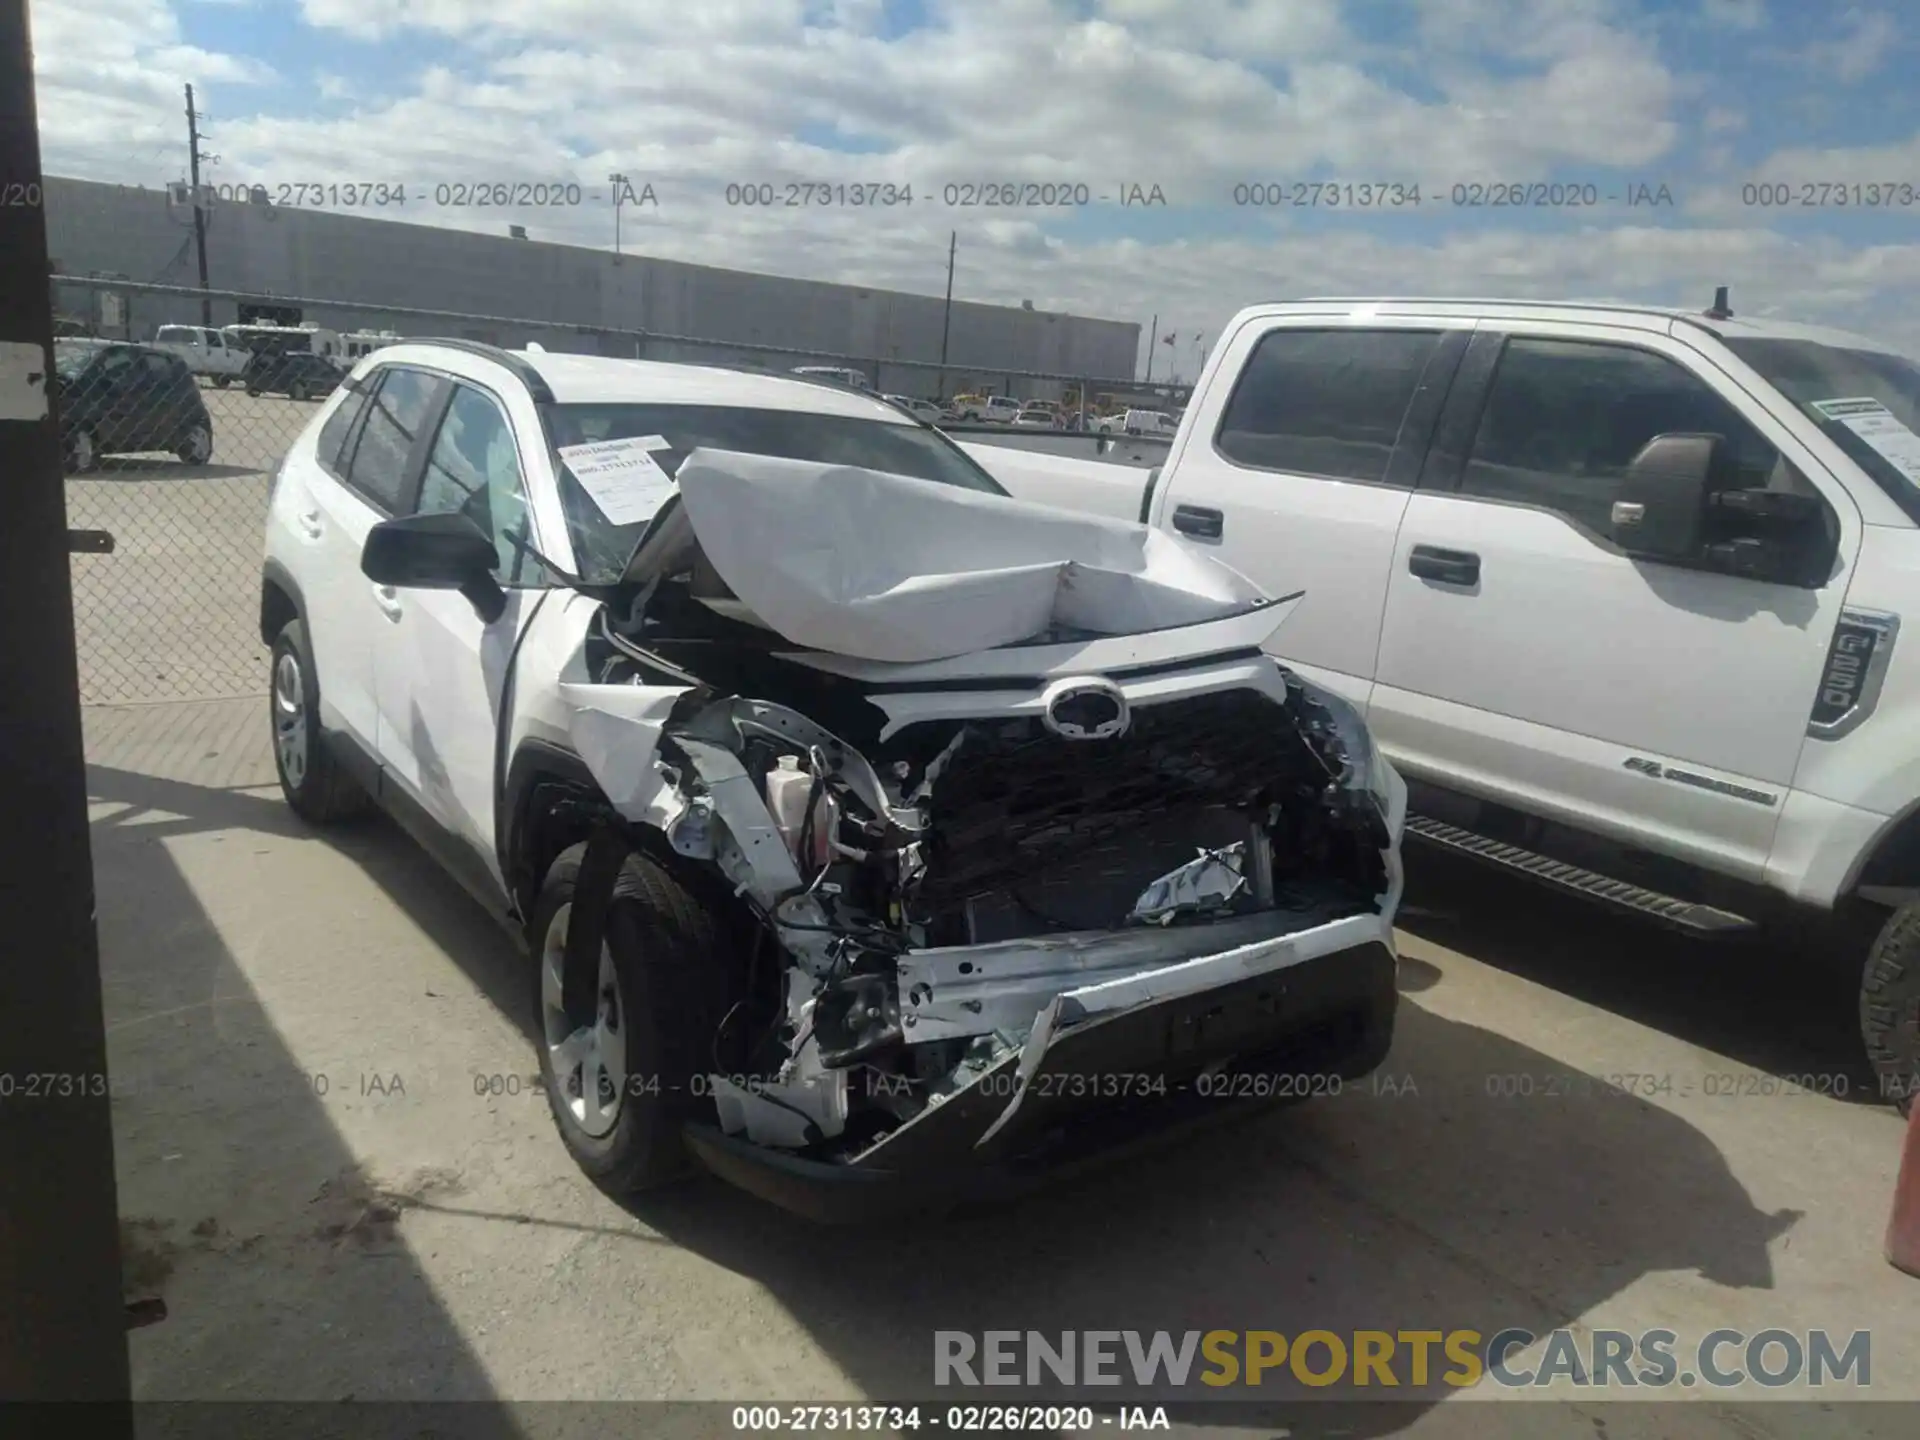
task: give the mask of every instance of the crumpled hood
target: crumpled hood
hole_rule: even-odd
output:
[[[752,613],[796,645],[855,658],[898,663],[954,658],[1026,640],[1060,626],[1116,636],[1202,623],[1246,610],[1268,597],[1242,574],[1176,537],[1143,525],[866,469],[703,449],[688,455],[675,476],[687,520],[714,571]]]

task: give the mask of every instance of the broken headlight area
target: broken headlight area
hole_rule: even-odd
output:
[[[910,1154],[909,1133],[938,1109],[979,1110],[968,1143],[983,1143],[1011,1114],[1051,1046],[1093,1020],[1225,992],[1276,964],[1277,946],[1348,916],[1379,916],[1391,902],[1390,835],[1366,732],[1334,702],[1289,677],[1280,702],[1261,689],[1228,689],[1135,706],[1122,734],[1067,739],[1033,716],[911,722],[881,742],[877,725],[860,731],[860,748],[787,706],[691,688],[662,729],[653,762],[662,784],[653,812],[676,853],[717,870],[756,914],[760,935],[746,988],[716,1037],[709,1089],[721,1130],[756,1145],[843,1163]],[[1279,987],[1233,992],[1244,1017],[1193,1012],[1210,1028],[1187,1058],[1191,1068],[1219,1067],[1275,1038]],[[1179,1071],[1155,1046],[1145,1063],[1137,1045],[1115,1060]]]

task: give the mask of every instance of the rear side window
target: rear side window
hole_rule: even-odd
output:
[[[1382,483],[1406,413],[1441,336],[1439,331],[1381,330],[1341,330],[1277,329],[1259,340],[1228,403],[1214,445],[1225,458],[1245,467],[1336,479]]]
[[[348,389],[343,400],[324,423],[316,444],[316,457],[322,466],[337,477],[345,479],[351,455],[350,447],[356,423],[365,409],[368,397],[366,387],[368,382],[362,382],[361,386]]]
[[[367,417],[351,459],[347,483],[389,514],[401,511],[408,458],[426,420],[441,382],[430,374],[404,367],[390,367],[381,372],[381,382],[369,401]]]

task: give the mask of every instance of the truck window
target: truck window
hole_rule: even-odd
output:
[[[1732,483],[1741,488],[1786,488],[1817,493],[1759,432],[1705,382],[1669,358],[1625,345],[1521,338],[1509,340],[1502,354],[1460,485],[1461,493],[1548,508],[1599,536],[1610,534],[1610,510],[1631,459],[1654,436],[1675,431],[1721,435],[1740,477]]]
[[[1387,330],[1340,330],[1275,329],[1258,342],[1230,396],[1214,445],[1226,459],[1247,467],[1342,480],[1383,482],[1405,414],[1441,335],[1439,331]]]

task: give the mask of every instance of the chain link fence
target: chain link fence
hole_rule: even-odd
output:
[[[1080,408],[1144,395],[1133,381],[856,356],[513,318],[183,289],[106,279],[55,276],[56,360],[69,528],[111,535],[112,550],[72,556],[82,704],[245,697],[266,691],[266,657],[258,636],[259,578],[269,479],[326,394],[361,354],[401,338],[434,336],[476,340],[518,349],[532,341],[551,351],[764,368],[779,374],[805,364],[856,371],[881,393],[947,398],[968,391],[1055,401]]]

